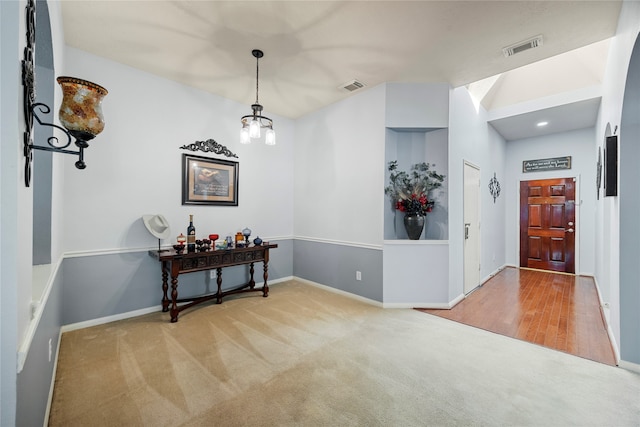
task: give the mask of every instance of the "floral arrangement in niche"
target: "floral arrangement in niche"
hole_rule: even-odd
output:
[[[389,195],[396,209],[408,215],[419,215],[424,216],[434,208],[434,200],[429,200],[428,195],[431,190],[441,187],[445,177],[431,169],[436,165],[423,162],[415,164],[412,166],[409,172],[398,170],[397,161],[390,161],[387,169],[390,171],[389,184],[385,189],[385,194]]]

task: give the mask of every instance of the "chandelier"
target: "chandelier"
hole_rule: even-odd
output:
[[[252,50],[252,54],[256,59],[256,99],[255,103],[251,105],[252,110],[252,114],[243,116],[241,119],[242,125],[240,140],[241,144],[249,144],[252,139],[256,139],[261,137],[261,129],[266,127],[265,140],[265,145],[275,145],[276,141],[275,136],[275,132],[273,129],[273,121],[267,117],[263,116],[262,115],[263,106],[259,102],[258,94],[259,90],[259,59],[263,57],[264,53],[259,49]]]

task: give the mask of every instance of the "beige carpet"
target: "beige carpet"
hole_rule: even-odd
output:
[[[273,285],[268,299],[257,293],[183,311],[178,323],[170,324],[168,313],[157,313],[63,334],[49,426],[424,426],[455,425],[478,426],[588,426],[640,426],[640,375],[407,309],[382,309],[298,282]]]

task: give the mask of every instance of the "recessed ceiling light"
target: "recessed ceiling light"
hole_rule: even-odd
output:
[[[537,125],[538,127],[542,127],[548,125],[548,122],[546,121],[540,121],[542,122],[538,122]]]

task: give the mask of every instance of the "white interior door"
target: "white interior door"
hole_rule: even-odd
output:
[[[467,294],[476,288],[480,283],[480,209],[479,205],[480,199],[480,172],[479,168],[465,161],[464,166],[464,293]]]

